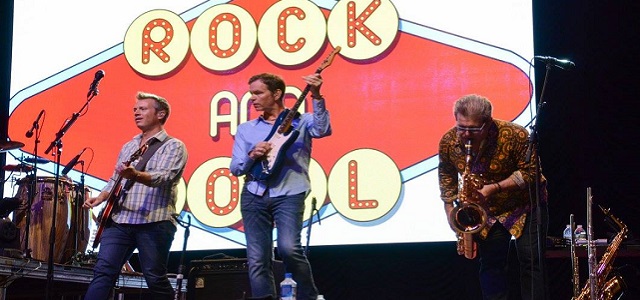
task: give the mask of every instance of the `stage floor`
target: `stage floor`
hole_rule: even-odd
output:
[[[48,263],[42,261],[4,257],[0,256],[0,300],[9,299],[44,299],[47,291]],[[53,281],[49,294],[52,299],[81,299],[85,292],[93,276],[93,269],[88,267],[54,264],[52,269]],[[143,295],[148,293],[146,283],[141,273],[133,272],[123,272],[120,276],[116,285],[116,293],[126,295],[135,295],[135,299],[144,299]],[[175,289],[176,283],[176,274],[170,274],[170,280]],[[186,277],[181,283],[183,294],[186,294]]]

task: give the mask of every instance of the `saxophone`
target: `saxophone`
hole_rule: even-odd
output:
[[[571,299],[580,300],[588,299],[593,300],[606,300],[615,299],[622,294],[626,286],[626,285],[620,275],[615,275],[610,278],[608,278],[612,269],[612,265],[618,250],[623,240],[626,238],[628,230],[627,226],[609,212],[611,211],[600,206],[599,206],[605,215],[605,216],[609,218],[619,227],[619,231],[609,245],[597,266],[595,274],[596,275],[595,290],[596,299],[591,299],[590,283],[587,282],[578,296]]]
[[[449,215],[449,221],[451,226],[458,235],[457,244],[457,251],[459,255],[463,255],[468,259],[474,259],[477,254],[477,244],[473,239],[473,235],[481,230],[486,226],[487,218],[487,213],[479,204],[472,202],[474,193],[483,186],[483,182],[481,178],[475,174],[471,173],[470,166],[472,155],[472,147],[471,140],[468,140],[465,145],[466,154],[465,161],[465,168],[461,176],[462,180],[459,190],[458,198],[455,202],[456,205]]]

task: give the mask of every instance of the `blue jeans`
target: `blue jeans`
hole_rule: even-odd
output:
[[[170,247],[176,231],[176,226],[169,221],[163,221],[154,223],[133,225],[129,224],[117,224],[113,222],[104,229],[96,264],[94,268],[94,275],[84,299],[98,300],[107,299],[115,285],[123,265],[127,262],[136,248],[139,250],[139,260],[146,283],[154,299],[173,299],[175,293],[167,276],[167,263]]]
[[[269,295],[278,298],[272,267],[273,255],[273,228],[275,223],[277,234],[277,250],[285,265],[287,272],[292,273],[294,279],[297,283],[297,300],[316,299],[318,292],[313,280],[310,264],[303,252],[301,241],[301,236],[305,194],[278,197],[262,196],[257,196],[244,190],[241,196],[241,208],[247,245],[247,255],[249,267],[249,276],[251,285],[252,297],[265,297]]]
[[[522,299],[547,299],[546,274],[544,264],[544,254],[547,229],[548,212],[546,207],[541,208],[541,231],[542,253],[538,253],[538,240],[537,215],[535,211],[527,215],[522,235],[515,242],[519,265],[521,295]],[[507,300],[509,296],[509,279],[508,264],[510,247],[512,235],[498,221],[491,229],[486,239],[477,241],[480,260],[480,282],[483,294],[483,299],[492,300],[502,299]],[[538,254],[543,258],[542,269],[540,267]]]

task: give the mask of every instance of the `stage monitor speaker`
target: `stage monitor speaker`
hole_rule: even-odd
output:
[[[223,299],[228,300],[236,300],[249,299],[252,297],[248,272],[248,266],[246,258],[233,258],[229,259],[191,260],[187,284],[187,300]],[[280,261],[274,261],[273,265],[275,281],[277,286],[284,278],[284,264]]]
[[[7,218],[0,218],[0,249],[20,249],[21,247],[19,239],[20,234],[20,230],[12,221]]]

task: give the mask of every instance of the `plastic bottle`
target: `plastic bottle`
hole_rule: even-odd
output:
[[[325,300],[324,296],[320,294],[320,295],[317,296],[316,300]]]
[[[586,241],[587,239],[587,235],[585,230],[582,225],[577,225],[577,227],[574,233],[577,241]]]
[[[564,230],[563,233],[563,238],[565,242],[566,245],[570,245],[571,244],[572,234],[571,226],[569,223]]]
[[[293,280],[292,275],[291,273],[285,273],[285,277],[283,281],[280,283],[281,293],[281,300],[294,300],[296,299],[297,289],[297,283]]]

